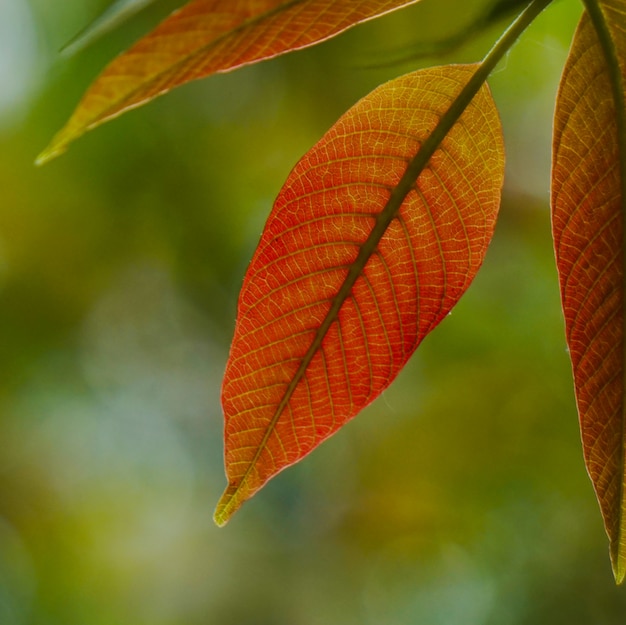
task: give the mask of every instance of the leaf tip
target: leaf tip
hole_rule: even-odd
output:
[[[229,519],[230,518],[225,518],[220,508],[218,507],[215,511],[213,518],[215,525],[220,528],[224,527],[227,523]]]
[[[67,150],[67,142],[62,142],[55,139],[35,158],[35,166],[41,166],[56,158],[62,154]]]
[[[218,527],[224,527],[228,522],[236,511],[241,507],[245,499],[242,495],[239,487],[240,485],[230,483],[219,500],[215,510],[213,520]]]
[[[618,552],[615,556],[611,558],[613,572],[616,584],[621,586],[626,578],[626,553],[622,553],[623,545],[618,545]]]

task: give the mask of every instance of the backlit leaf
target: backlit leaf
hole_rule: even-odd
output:
[[[273,475],[304,457],[373,400],[391,383],[423,338],[446,316],[471,282],[481,264],[491,238],[500,201],[504,159],[499,117],[485,84],[428,160],[414,173],[416,156],[477,66],[452,66],[418,71],[382,85],[348,111],[294,168],[276,201],[246,275],[239,301],[237,323],[221,394],[225,416],[225,464],[229,484],[218,505],[214,519],[220,526]]]
[[[623,229],[626,144],[624,133],[624,86],[626,78],[626,2],[622,0],[603,0],[589,5],[593,13],[584,15],[576,33],[559,88],[555,118],[552,195],[553,231],[568,343],[573,369],[585,461],[599,501],[610,543],[611,556],[616,580],[621,583],[626,571],[624,429],[624,295],[624,233]]]
[[[41,164],[63,152],[69,143],[89,130],[182,84],[219,72],[224,72],[294,50],[307,47],[336,35],[357,24],[420,0],[280,0],[192,0],[131,48],[112,62],[89,88],[67,124],[55,137],[50,145],[36,160]]]

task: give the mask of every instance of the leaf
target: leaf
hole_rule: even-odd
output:
[[[288,52],[310,46],[332,37],[357,24],[419,1],[414,0],[260,0],[192,0],[108,66],[87,91],[69,121],[37,159],[40,165],[65,151],[68,144],[89,130],[180,85],[219,72],[225,72]]]
[[[552,195],[553,234],[569,350],[572,363],[585,461],[598,498],[610,544],[611,557],[616,580],[621,583],[626,572],[624,429],[626,422],[624,416],[624,232],[623,228],[626,145],[624,118],[624,86],[626,79],[626,2],[622,0],[604,0],[600,3],[588,2],[593,18],[586,13],[579,24],[563,74],[557,99],[553,148]]]
[[[477,65],[425,69],[383,84],[346,113],[295,167],[278,196],[244,280],[239,300],[236,328],[221,393],[225,419],[225,464],[229,484],[216,509],[215,520],[220,526],[273,475],[307,455],[379,395],[397,375],[422,339],[445,317],[470,284],[482,262],[493,231],[500,200],[504,163],[500,121],[487,87],[484,83],[456,124],[434,141],[432,158],[425,147],[436,136]]]
[[[91,44],[99,38],[112,30],[156,0],[115,0],[94,20],[83,29],[62,48],[61,52],[67,55],[73,54],[79,50]]]

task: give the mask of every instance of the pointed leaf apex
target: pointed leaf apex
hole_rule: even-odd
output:
[[[621,585],[626,578],[626,546],[622,543],[617,543],[612,549],[611,560],[614,577],[617,585]]]
[[[35,166],[41,166],[58,157],[66,152],[69,141],[59,133],[55,137],[50,143],[37,157],[35,161]]]
[[[219,527],[224,527],[246,499],[247,498],[241,496],[241,490],[238,485],[233,484],[229,484],[217,504],[214,515],[214,522]]]

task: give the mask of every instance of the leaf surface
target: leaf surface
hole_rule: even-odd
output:
[[[69,143],[91,129],[176,87],[218,72],[224,72],[288,52],[310,46],[332,37],[357,24],[419,1],[414,0],[280,0],[192,0],[110,64],[89,88],[68,122],[36,161],[41,164],[65,151]]]
[[[485,84],[416,175],[411,168],[437,125],[478,66],[468,65],[421,70],[382,85],[347,112],[293,169],[276,201],[246,275],[239,299],[236,328],[222,389],[222,400],[225,417],[225,464],[229,484],[214,514],[217,525],[224,525],[237,508],[275,474],[304,457],[372,401],[391,383],[423,338],[446,316],[471,282],[481,264],[492,235],[499,206],[504,166],[504,156],[499,117]]]
[[[604,0],[588,4],[593,12],[584,14],[576,33],[563,74],[557,100],[553,146],[552,207],[553,233],[569,351],[572,363],[585,461],[598,498],[610,544],[611,557],[616,580],[621,583],[626,572],[625,518],[624,413],[624,232],[623,228],[626,143],[624,132],[624,85],[626,81],[626,2],[622,0]]]

